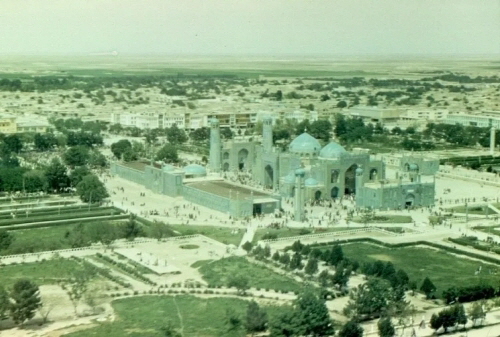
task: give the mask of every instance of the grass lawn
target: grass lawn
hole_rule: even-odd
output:
[[[114,322],[104,323],[97,327],[72,333],[64,336],[79,337],[101,336],[112,337],[132,336],[137,337],[155,337],[166,336],[161,332],[160,328],[170,321],[174,328],[179,329],[183,326],[183,337],[220,337],[227,336],[242,337],[246,336],[244,331],[235,331],[228,335],[226,323],[226,310],[235,311],[244,321],[248,302],[242,299],[230,298],[217,298],[203,299],[188,295],[179,296],[143,296],[116,300],[111,303],[118,317]],[[278,313],[279,307],[266,307],[270,319]]]
[[[65,279],[71,276],[72,272],[81,268],[78,262],[70,259],[54,259],[38,262],[4,266],[0,267],[0,284],[8,288],[10,288],[18,279],[27,278],[39,285],[52,284],[56,284],[58,280]]]
[[[229,257],[214,262],[202,265],[199,270],[202,275],[204,280],[210,285],[221,286],[226,286],[233,275],[243,275],[248,277],[250,287],[266,289],[271,289],[289,291],[294,291],[299,290],[303,287],[300,283],[286,276],[277,273],[268,268],[250,262],[244,257]]]
[[[284,228],[280,229],[260,228],[255,233],[253,242],[257,242],[262,239],[263,236],[267,234],[271,235],[275,235],[279,238],[290,237],[311,234],[317,234],[321,233],[341,231],[353,229],[348,227],[341,227],[323,228],[314,230],[310,228],[305,227],[303,228]]]
[[[201,234],[221,242],[225,244],[232,244],[238,247],[244,234],[244,229],[238,228],[240,229],[235,228],[212,226],[183,225],[171,225],[170,228],[177,231],[182,235],[186,235]],[[231,233],[236,230],[238,230],[238,233]]]
[[[413,221],[411,216],[403,215],[377,215],[368,223],[410,223]],[[362,223],[362,220],[360,216],[357,216],[352,219],[353,222]]]
[[[362,262],[372,262],[376,260],[391,261],[397,269],[402,269],[406,271],[411,280],[415,280],[420,288],[423,279],[428,276],[437,288],[437,294],[440,295],[442,291],[452,286],[467,286],[474,285],[482,281],[490,282],[495,288],[498,284],[498,275],[500,275],[500,268],[487,264],[465,258],[461,258],[446,252],[420,247],[413,247],[395,248],[391,249],[375,245],[364,243],[342,244],[343,253],[349,258]],[[480,265],[483,265],[481,274],[475,276],[474,274]],[[497,275],[489,275],[489,270],[497,272]]]
[[[485,215],[497,215],[497,213],[496,212],[485,205],[469,205],[468,208],[468,214]],[[456,213],[464,213],[464,215],[467,211],[465,205],[460,205],[462,206],[458,206],[451,208],[447,210],[452,210]],[[493,204],[494,207],[500,207],[498,204]]]

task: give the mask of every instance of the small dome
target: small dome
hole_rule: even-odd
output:
[[[306,179],[305,181],[305,185],[308,186],[314,186],[318,185],[318,181],[315,179],[311,177],[311,178]]]
[[[347,153],[347,152],[342,146],[335,142],[330,142],[329,144],[322,148],[319,154],[319,157],[326,158],[338,158],[343,154]]]
[[[308,133],[304,132],[292,141],[289,146],[289,151],[293,153],[302,154],[317,155],[321,148],[319,141],[310,135]]]
[[[292,171],[291,173],[284,177],[283,180],[284,178],[284,183],[294,183],[295,181],[295,177]]]
[[[171,165],[166,164],[166,165],[163,166],[162,169],[163,172],[169,172],[175,170],[175,167]]]
[[[419,167],[418,169],[418,165],[413,163],[414,164],[410,164],[409,166],[409,170],[412,171],[418,171]]]
[[[359,167],[358,167],[355,172],[356,172],[357,175],[362,175],[363,173],[363,169]]]
[[[207,173],[205,168],[203,166],[196,164],[192,164],[185,166],[183,170],[187,175],[202,176],[206,176]]]
[[[295,173],[296,176],[304,177],[306,172],[305,171],[305,170],[300,168],[296,170]]]

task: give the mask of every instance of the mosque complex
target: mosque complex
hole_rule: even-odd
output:
[[[434,206],[435,196],[435,175],[440,167],[437,159],[414,154],[389,155],[384,157],[369,154],[368,150],[356,148],[350,152],[334,141],[324,146],[316,139],[306,132],[296,137],[290,144],[286,152],[273,145],[273,124],[271,118],[265,118],[263,124],[262,142],[232,140],[222,143],[218,119],[212,119],[210,125],[210,151],[208,168],[194,163],[181,168],[163,164],[134,162],[130,163],[112,163],[111,170],[113,174],[142,185],[154,192],[174,197],[181,197],[188,201],[228,214],[236,219],[247,218],[255,215],[279,212],[283,199],[293,199],[295,221],[305,221],[304,205],[308,202],[353,197],[357,207],[384,210]],[[239,172],[247,174],[260,188],[229,182],[223,178],[226,172]],[[386,166],[392,167],[389,176]]]

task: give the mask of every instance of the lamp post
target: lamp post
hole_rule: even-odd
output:
[[[92,192],[94,191],[90,191],[90,196],[89,201],[88,212],[90,212],[90,209],[92,201]]]

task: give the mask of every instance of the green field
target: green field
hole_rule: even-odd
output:
[[[64,336],[79,337],[101,336],[112,337],[132,336],[139,337],[160,337],[166,335],[160,330],[169,320],[175,329],[182,329],[183,337],[220,337],[227,336],[242,337],[246,335],[244,331],[235,331],[230,334],[227,333],[226,317],[226,310],[235,311],[244,321],[247,304],[246,300],[231,298],[217,298],[203,299],[187,295],[178,296],[143,296],[116,300],[112,304],[118,319],[111,323],[104,323],[97,327],[72,333]],[[269,317],[273,317],[277,314],[279,307],[266,307]]]
[[[0,284],[1,284],[9,289],[18,279],[27,278],[39,285],[52,284],[56,284],[58,280],[62,280],[70,277],[73,271],[82,269],[79,263],[73,260],[58,258],[39,262],[10,265],[0,267]]]
[[[213,262],[202,265],[199,270],[202,275],[204,280],[210,285],[215,286],[226,286],[231,278],[236,275],[243,275],[248,277],[250,287],[266,289],[273,289],[281,291],[299,291],[303,286],[298,282],[284,275],[279,274],[266,267],[249,262],[245,257],[229,257]]]
[[[329,228],[323,228],[314,230],[310,228],[284,228],[280,229],[260,228],[255,233],[253,242],[257,242],[262,239],[265,234],[275,235],[279,238],[290,237],[312,234],[317,234],[329,232],[334,232],[348,230],[354,228],[344,227],[331,227]]]
[[[464,213],[464,215],[467,211],[469,214],[484,215],[497,215],[497,213],[496,212],[485,205],[469,205],[466,209],[465,205],[454,207],[447,210],[452,210],[457,213]],[[494,203],[493,206],[499,209],[500,205],[495,203]]]
[[[366,262],[373,262],[377,260],[386,261],[391,261],[394,265],[396,269],[404,269],[412,280],[416,281],[419,288],[424,278],[428,276],[437,288],[437,294],[441,294],[442,291],[452,286],[468,286],[476,284],[481,281],[490,282],[494,287],[498,286],[498,275],[500,275],[500,268],[498,267],[465,258],[458,257],[449,253],[432,249],[420,247],[388,248],[366,243],[355,243],[342,245],[343,253],[350,259],[356,260],[361,263]],[[480,265],[483,265],[482,272],[477,276],[473,275]],[[497,273],[495,275],[488,274],[490,270]]]
[[[215,226],[208,226],[186,225],[173,225],[168,226],[182,235],[186,235],[201,234],[213,239],[221,242],[225,244],[232,244],[236,246],[239,246],[245,230],[239,227],[239,232],[234,234],[232,233],[236,228],[221,227]]]

